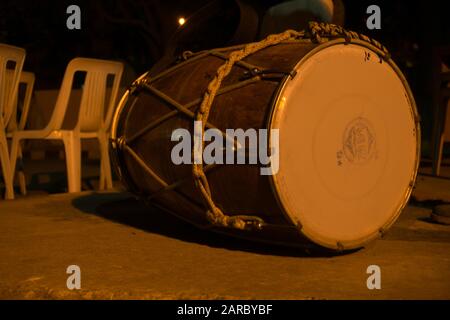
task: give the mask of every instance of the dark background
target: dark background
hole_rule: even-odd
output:
[[[239,20],[239,7],[234,0],[219,0],[221,10],[211,10],[211,0],[128,0],[70,1],[44,0],[36,1],[2,0],[0,4],[0,41],[25,48],[27,55],[24,69],[36,73],[36,89],[59,88],[67,64],[73,57],[78,56],[120,60],[126,63],[125,81],[131,82],[134,77],[148,70],[171,48],[177,54],[184,50],[196,50],[231,45]],[[388,1],[342,0],[345,10],[345,27],[372,37],[383,43],[391,52],[394,59],[406,76],[414,93],[422,120],[424,138],[429,137],[431,130],[432,107],[433,51],[437,47],[450,44],[450,12],[444,1]],[[381,7],[381,30],[368,30],[366,26],[366,9],[372,3]],[[66,9],[71,3],[81,7],[81,30],[68,30],[66,26],[67,14]],[[275,0],[242,0],[252,6],[261,17],[269,7],[280,2]],[[177,21],[180,16],[190,18],[185,26],[179,27]]]

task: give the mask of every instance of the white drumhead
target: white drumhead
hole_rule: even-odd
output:
[[[415,106],[406,84],[390,62],[382,61],[374,50],[360,44],[343,44],[340,40],[329,45],[325,45],[303,59],[296,67],[297,75],[286,82],[278,97],[272,116],[270,127],[279,129],[279,172],[271,178],[281,205],[288,216],[310,240],[330,248],[356,248],[377,236],[394,222],[409,197],[417,171],[418,137],[420,133],[415,121]]]

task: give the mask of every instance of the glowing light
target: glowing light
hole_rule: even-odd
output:
[[[185,24],[186,23],[186,19],[182,17],[181,16],[178,20],[179,25],[181,26]]]

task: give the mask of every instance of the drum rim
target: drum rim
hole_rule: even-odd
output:
[[[417,176],[420,159],[421,141],[421,131],[418,112],[414,97],[407,81],[404,75],[395,63],[390,57],[384,59],[385,53],[373,45],[365,41],[357,40],[352,40],[349,42],[345,39],[336,39],[332,40],[326,40],[310,51],[304,56],[300,60],[292,69],[297,70],[308,60],[314,55],[320,51],[329,47],[342,44],[355,44],[369,49],[378,54],[378,56],[391,66],[399,78],[403,85],[407,94],[411,107],[411,111],[416,131],[416,149],[414,169],[411,176],[409,185],[394,214],[379,230],[358,239],[350,241],[338,241],[332,243],[313,230],[307,229],[303,226],[297,217],[290,213],[285,207],[280,196],[280,188],[275,175],[269,175],[269,183],[275,198],[282,212],[286,219],[295,225],[301,234],[311,241],[319,245],[330,249],[345,250],[349,250],[359,248],[383,235],[396,221],[406,206],[411,195]],[[291,79],[290,76],[286,76],[282,81],[271,104],[267,124],[267,129],[272,130],[272,125],[274,121],[274,116],[278,107],[281,102],[282,95]]]
[[[137,78],[132,84],[125,92],[121,98],[114,112],[111,124],[110,135],[110,155],[113,169],[118,176],[121,182],[126,188],[127,190],[132,191],[131,185],[127,181],[125,175],[122,171],[124,167],[119,165],[121,162],[119,154],[119,143],[117,133],[118,126],[120,117],[122,116],[123,110],[127,104],[129,100],[131,89],[132,87],[145,79],[149,75],[149,70]]]
[[[114,113],[114,115],[112,119],[111,128],[111,137],[113,140],[117,139],[117,129],[118,121],[123,109],[125,106],[127,101],[130,94],[130,88],[128,88],[123,95],[120,100]],[[148,75],[149,71],[147,71],[136,79],[133,83],[133,84],[143,80],[143,79]]]

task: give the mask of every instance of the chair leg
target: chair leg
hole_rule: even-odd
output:
[[[14,137],[12,140],[10,157],[11,171],[13,181],[14,183],[14,178],[18,159],[20,163],[21,163],[17,171],[20,189],[20,191],[22,195],[26,195],[27,191],[26,190],[26,182],[25,175],[23,169],[23,165],[22,160],[23,162],[22,149],[20,144],[20,140]]]
[[[0,159],[6,191],[5,196],[6,199],[14,199],[13,181],[9,155],[8,150],[8,146],[5,134],[3,128],[0,128]]]
[[[109,156],[107,135],[100,134],[98,139],[100,148],[101,155],[100,164],[100,174],[99,189],[104,190],[106,183],[106,189],[110,189],[113,187],[110,160]]]
[[[11,145],[10,160],[10,168],[13,176],[14,176],[16,168],[17,160],[19,155],[20,141],[16,136],[13,136]]]
[[[434,115],[433,123],[432,142],[432,174],[436,176],[440,176],[440,170],[442,159],[443,148],[445,139],[444,135],[446,124],[446,113],[450,111],[447,111],[447,107],[449,100],[448,98],[439,98],[437,106]],[[439,96],[438,94],[435,95]]]
[[[99,184],[98,189],[101,190],[105,190],[106,188],[106,180],[104,172],[102,160],[99,161],[101,161],[100,166],[100,171]]]
[[[68,131],[70,132],[63,133],[63,141],[65,148],[66,161],[68,184],[68,193],[81,192],[81,159],[80,138],[77,134],[72,131]]]
[[[18,149],[18,154],[20,161],[21,164],[19,168],[17,173],[18,175],[18,179],[19,183],[20,191],[22,195],[26,195],[27,194],[26,185],[26,179],[23,167],[23,159],[22,148],[19,142]]]
[[[442,160],[442,156],[444,143],[444,138],[443,133],[439,138],[437,143],[436,150],[433,161],[433,173],[435,176],[439,176],[440,174],[440,169]]]

